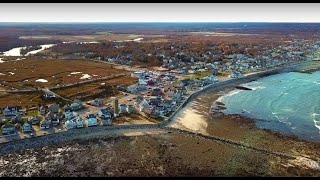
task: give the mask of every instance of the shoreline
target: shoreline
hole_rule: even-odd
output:
[[[279,152],[289,152],[298,156],[311,157],[315,159],[319,162],[320,153],[317,151],[320,147],[320,143],[309,140],[303,139],[293,135],[285,134],[267,129],[258,127],[256,123],[259,119],[252,119],[245,117],[240,114],[234,115],[222,115],[218,117],[213,117],[209,114],[209,110],[212,104],[221,96],[235,89],[235,84],[244,84],[238,81],[231,85],[225,85],[223,88],[215,87],[194,97],[183,107],[181,107],[180,112],[176,113],[173,121],[168,125],[171,127],[189,131],[206,135],[210,135],[240,142],[247,143],[255,147],[270,149]],[[244,82],[249,82],[254,80],[248,80]],[[272,75],[280,74],[278,72]],[[291,70],[286,72],[292,72]]]
[[[164,127],[168,127],[171,124],[175,122],[176,115],[180,113],[181,109],[185,107],[190,102],[199,96],[203,95],[203,93],[221,90],[232,87],[238,84],[242,84],[243,83],[248,82],[267,76],[277,74],[288,71],[292,71],[295,68],[302,63],[306,62],[299,62],[299,63],[284,67],[279,67],[272,69],[245,76],[240,78],[232,79],[227,80],[212,84],[202,88],[199,90],[192,93],[188,97],[176,110],[168,119],[154,125],[132,125],[134,126],[129,125],[118,127],[120,126],[108,127],[96,127],[85,130],[68,131],[36,137],[26,139],[22,139],[1,143],[0,146],[2,146],[0,154],[5,153],[3,146],[7,146],[7,147],[11,145],[13,149],[17,150],[16,144],[26,144],[30,141],[34,141],[36,138],[40,144],[35,147],[42,146],[46,146],[48,142],[47,142],[50,138],[52,143],[56,143],[68,141],[69,137],[79,136],[74,138],[81,138],[81,134],[85,134],[88,136],[94,137],[95,132],[104,129],[111,129],[115,130],[120,129],[125,129],[129,130],[135,128],[133,129],[155,128],[162,131]],[[25,145],[29,148],[34,147],[30,144],[31,145]],[[60,137],[68,137],[68,138],[64,139]],[[23,146],[22,149],[26,149]]]
[[[217,82],[218,83],[211,84],[196,91],[189,95],[187,98],[167,119],[166,121],[160,123],[161,126],[165,126],[174,123],[174,120],[179,113],[183,107],[187,106],[191,101],[200,96],[204,93],[209,92],[214,92],[219,91],[236,86],[242,84],[257,80],[258,79],[269,76],[283,73],[288,72],[297,71],[302,67],[304,63],[308,63],[311,61],[302,61],[304,62],[292,63],[291,65],[283,67],[278,67],[271,69],[263,71],[251,73],[242,77],[239,78],[229,79]]]
[[[246,120],[254,122],[256,128],[269,132],[279,137],[281,137],[285,139],[290,138],[290,139],[298,141],[302,141],[310,143],[320,143],[320,141],[316,139],[314,139],[310,137],[300,137],[297,135],[290,131],[285,131],[270,129],[261,127],[256,123],[263,122],[269,122],[273,121],[266,118],[267,119],[262,119],[251,117],[245,114],[242,114],[244,111],[233,114],[228,114],[224,112],[227,108],[220,98],[228,95],[233,91],[239,90],[236,88],[238,87],[233,87],[229,88],[226,88],[222,94],[213,101],[211,106],[209,112],[213,117],[220,118],[226,118],[231,117],[229,118],[234,118],[238,117],[244,120]],[[309,69],[302,71],[304,72],[297,71],[297,73],[305,73],[304,71],[313,71],[310,73],[313,73],[319,71],[320,69],[319,67],[315,68]]]

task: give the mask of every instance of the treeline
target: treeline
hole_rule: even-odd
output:
[[[52,52],[61,54],[62,55],[81,54],[86,58],[95,58],[100,57],[101,59],[112,58],[132,61],[135,64],[139,64],[160,65],[163,58],[170,57],[176,57],[183,60],[190,60],[190,57],[194,57],[195,59],[210,56],[211,61],[218,61],[222,60],[222,55],[235,54],[245,54],[251,56],[255,56],[263,54],[265,50],[281,43],[271,42],[263,42],[262,40],[258,41],[252,37],[251,42],[242,40],[242,36],[229,41],[224,38],[216,38],[212,37],[206,38],[190,36],[186,37],[178,37],[168,42],[161,42],[155,43],[145,42],[141,43],[135,42],[106,42],[94,44],[83,44],[73,43],[59,44],[51,48]]]

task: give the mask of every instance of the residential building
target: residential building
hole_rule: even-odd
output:
[[[66,120],[65,125],[65,127],[69,130],[70,129],[74,129],[78,126],[77,125],[74,119],[70,120]]]
[[[79,116],[77,116],[76,119],[76,127],[79,128],[83,128],[84,127],[84,123],[82,118]]]
[[[3,109],[3,112],[4,116],[17,116],[19,114],[18,109],[17,107],[7,107]]]
[[[22,127],[22,132],[27,133],[28,132],[32,132],[33,131],[32,126],[32,124],[28,122],[25,122]]]
[[[51,120],[46,118],[40,122],[40,129],[49,129],[50,128]]]
[[[78,100],[75,100],[74,102],[70,104],[70,109],[73,111],[77,111],[83,108],[83,104],[82,101]]]
[[[101,119],[101,124],[105,126],[109,126],[112,125],[112,121],[111,118],[110,118],[103,116]]]
[[[60,109],[60,105],[55,103],[56,104],[52,104],[48,106],[48,110],[54,113],[58,113]]]
[[[2,134],[5,135],[15,134],[16,133],[15,126],[10,124],[11,125],[3,125],[1,129],[2,130]]]
[[[102,108],[98,113],[98,117],[103,118],[108,118],[112,119],[114,116],[114,111],[112,109],[108,108]]]
[[[93,114],[89,114],[86,119],[87,123],[86,121],[88,127],[94,126],[98,126],[96,125],[98,124],[96,116]]]
[[[95,106],[100,107],[104,105],[102,104],[104,104],[102,99],[98,98],[95,99],[89,102],[89,104]]]
[[[30,123],[31,121],[32,125],[36,125],[40,123],[40,121],[39,117],[35,116],[31,118],[30,119]]]
[[[45,116],[46,112],[46,110],[45,106],[40,106],[38,110],[40,115]]]
[[[72,111],[66,111],[65,114],[65,118],[66,120],[70,120],[75,121],[76,117],[76,113]]]
[[[135,112],[135,109],[133,105],[128,105],[127,108],[127,113],[129,113],[130,114]]]
[[[11,122],[14,124],[17,123],[21,123],[23,120],[21,115],[19,114],[11,118]]]
[[[127,105],[125,104],[120,104],[119,107],[119,114],[128,113],[127,109]]]

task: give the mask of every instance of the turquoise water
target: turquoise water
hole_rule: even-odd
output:
[[[275,75],[259,79],[259,80],[244,84],[243,86],[252,88],[252,91],[240,90],[236,90],[232,91],[226,95],[219,98],[219,100],[225,104],[227,109],[223,111],[227,114],[241,114],[250,118],[263,120],[256,123],[258,127],[268,129],[288,135],[294,135],[302,139],[311,141],[320,142],[320,71],[310,74],[293,72]]]

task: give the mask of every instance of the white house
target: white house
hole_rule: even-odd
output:
[[[4,116],[17,116],[19,114],[18,109],[17,107],[8,107],[4,108],[3,112]]]
[[[87,117],[86,122],[87,120],[87,126],[89,127],[93,126],[97,126],[98,122],[97,124],[97,119],[95,115],[93,114],[89,114]]]
[[[65,113],[65,118],[66,120],[70,120],[75,121],[76,120],[76,116],[75,112],[68,111],[66,112]]]
[[[75,129],[77,126],[76,122],[73,120],[66,120],[65,125],[66,128],[69,129]]]
[[[82,118],[79,116],[77,116],[76,119],[76,127],[79,128],[80,128],[84,127],[84,123]]]
[[[30,123],[26,122],[27,123],[24,123],[22,127],[22,131],[25,133],[28,132],[32,132],[32,125]]]

